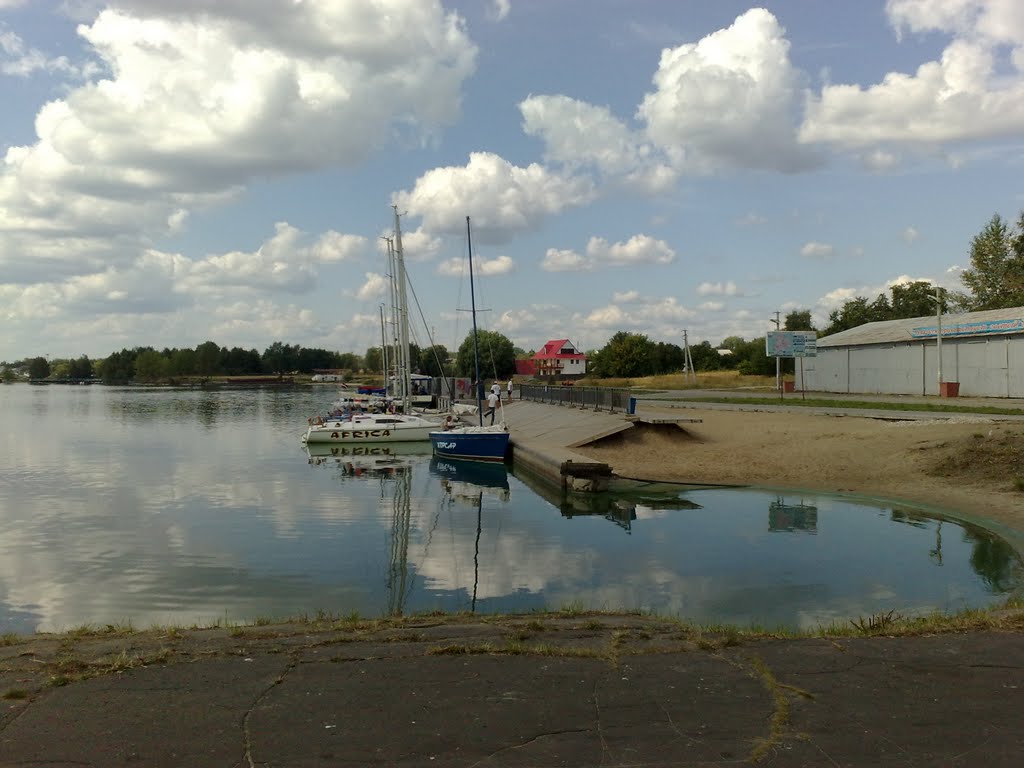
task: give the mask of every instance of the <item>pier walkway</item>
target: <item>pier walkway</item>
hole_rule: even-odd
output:
[[[510,430],[514,466],[540,476],[544,479],[576,491],[586,492],[607,490],[612,474],[609,466],[591,460],[572,449],[633,428],[639,424],[677,424],[700,423],[701,420],[683,415],[629,415],[623,412],[523,401],[514,401],[504,405],[504,416]]]

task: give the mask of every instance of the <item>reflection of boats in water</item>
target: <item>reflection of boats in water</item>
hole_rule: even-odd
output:
[[[356,445],[321,444],[311,443],[305,446],[306,451],[310,458],[353,457],[373,457],[430,456],[430,450],[426,445],[414,443],[395,443]]]
[[[345,475],[359,475],[365,472],[385,472],[392,473],[398,469],[405,471],[409,470],[413,464],[429,456],[429,446],[422,443],[390,443],[377,445],[347,445],[309,444],[305,446],[308,457],[308,463],[312,465],[334,465],[340,467]]]
[[[387,615],[399,616],[403,614],[406,601],[413,588],[413,576],[410,572],[408,557],[410,531],[412,526],[412,494],[414,467],[431,456],[429,443],[391,443],[376,445],[327,445],[310,443],[305,446],[311,465],[336,468],[340,479],[350,483],[377,482],[380,489],[379,508],[390,514],[389,554],[386,581],[388,597]]]
[[[441,477],[446,490],[452,495],[472,499],[483,493],[494,496],[504,501],[509,499],[510,491],[507,468],[503,464],[443,458],[435,455],[431,458],[430,467],[431,473]]]
[[[479,556],[482,531],[484,496],[496,498],[502,502],[509,502],[510,492],[507,469],[503,463],[489,463],[472,460],[463,460],[442,458],[435,455],[431,460],[430,467],[431,473],[440,477],[442,486],[451,505],[459,501],[476,508],[477,523],[474,547],[474,561],[473,588],[470,606],[470,611],[475,612],[479,582]]]

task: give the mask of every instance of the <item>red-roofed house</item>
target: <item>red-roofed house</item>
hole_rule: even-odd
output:
[[[586,372],[586,355],[582,353],[568,339],[550,340],[532,357],[536,368],[536,377],[582,377]]]

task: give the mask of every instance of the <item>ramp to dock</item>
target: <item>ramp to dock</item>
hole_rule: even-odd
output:
[[[594,461],[572,449],[632,429],[635,425],[649,422],[644,417],[617,412],[525,401],[515,401],[504,405],[504,418],[510,429],[513,462],[550,481],[574,491],[588,492],[606,490],[613,474],[609,465]],[[699,423],[701,419],[660,417],[650,423]]]

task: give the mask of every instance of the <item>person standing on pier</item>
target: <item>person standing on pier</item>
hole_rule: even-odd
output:
[[[488,411],[484,412],[483,417],[490,415],[490,424],[493,425],[495,421],[495,413],[499,400],[499,396],[492,386],[492,390],[488,396]],[[499,391],[501,387],[495,384]]]

